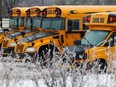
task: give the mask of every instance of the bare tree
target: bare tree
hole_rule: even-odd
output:
[[[2,14],[2,0],[0,0],[0,27],[2,27],[2,16],[1,18]]]
[[[1,17],[2,9],[2,0],[0,0],[0,15]]]
[[[17,5],[19,2],[19,0],[3,0],[4,3],[7,10],[8,11],[13,7],[17,6]]]
[[[40,1],[42,2],[42,5],[44,5],[44,0]]]

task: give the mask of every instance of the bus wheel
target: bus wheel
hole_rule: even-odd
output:
[[[107,64],[106,60],[102,59],[98,59],[92,62],[92,69],[91,67],[92,71],[92,72],[99,73],[106,73],[107,69]]]
[[[54,55],[54,53],[52,52],[56,51],[54,52],[58,51],[57,47],[52,46],[54,45],[46,45],[41,47],[40,48],[38,53],[39,55],[39,60],[41,64],[41,65],[46,66],[49,62],[50,64],[50,62],[52,59]],[[55,51],[54,49],[55,48]]]
[[[39,59],[41,66],[47,66],[47,65],[50,61],[52,57],[51,51],[52,52],[50,48],[47,46],[43,46],[45,47],[41,47],[39,51]]]

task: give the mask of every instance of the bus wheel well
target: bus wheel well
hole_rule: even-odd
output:
[[[44,45],[39,48],[38,53],[39,55],[42,51],[43,50],[44,50],[49,47],[48,44],[46,45]]]
[[[97,59],[96,58],[95,62],[102,63],[107,65],[107,63],[105,59],[101,58]]]
[[[101,71],[106,72],[107,68],[107,61],[105,59],[101,58],[94,60],[93,63],[93,67],[96,68],[97,66],[98,71],[101,72]],[[98,70],[98,68],[99,68],[99,69]]]
[[[54,45],[48,44],[46,45],[44,45],[39,48],[38,53],[40,55],[38,55],[40,63],[42,66],[46,66],[47,63],[52,60],[53,57]],[[56,48],[56,47],[55,46],[55,48]],[[46,62],[46,60],[47,60],[47,61]]]
[[[55,51],[59,51],[57,47],[53,47],[55,46],[54,45],[48,44],[41,46],[38,51],[38,54],[40,54],[43,50],[48,49],[49,50],[50,48],[51,52],[53,52],[54,48],[55,48]]]

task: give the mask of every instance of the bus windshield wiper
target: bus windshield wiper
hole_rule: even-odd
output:
[[[85,39],[89,44],[91,48],[93,46],[89,41],[87,38],[83,37],[83,39]]]
[[[14,38],[14,35],[10,34],[9,33],[7,37],[10,38],[8,37],[13,38]]]

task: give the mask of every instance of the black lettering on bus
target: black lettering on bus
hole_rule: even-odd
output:
[[[52,10],[48,10],[47,13],[48,14],[52,14],[53,13]]]
[[[93,18],[93,21],[91,22],[96,23],[104,23],[104,18]]]
[[[93,18],[93,23],[99,23],[99,18]]]
[[[47,14],[55,14],[55,10],[47,10]]]
[[[100,23],[104,23],[104,18],[100,18]]]

